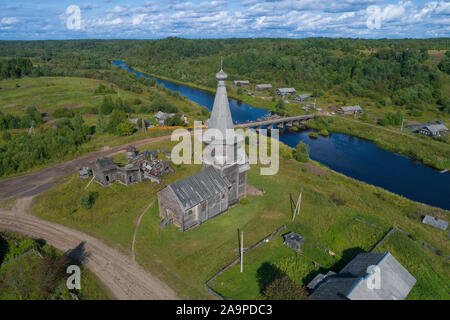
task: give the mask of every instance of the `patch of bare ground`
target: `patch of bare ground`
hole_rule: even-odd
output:
[[[308,172],[312,173],[312,174],[320,176],[321,175],[327,175],[331,174],[327,171],[318,167],[311,163],[308,163],[304,165],[308,170]]]
[[[262,196],[263,194],[264,193],[260,190],[252,186],[247,184],[247,195],[252,196]]]

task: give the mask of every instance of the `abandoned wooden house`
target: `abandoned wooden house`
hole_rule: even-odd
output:
[[[208,126],[203,138],[205,149],[203,156],[203,169],[198,173],[169,185],[165,188],[158,192],[159,212],[160,217],[165,221],[164,225],[174,224],[184,231],[202,223],[228,210],[230,206],[237,203],[242,198],[246,196],[246,173],[249,169],[248,160],[243,147],[239,144],[243,138],[235,134],[224,80],[228,77],[222,69],[216,75],[218,83],[214,104]]]
[[[315,291],[309,296],[313,300],[404,300],[408,295],[415,284],[416,280],[389,252],[383,253],[369,252],[371,253],[360,253],[338,273],[318,274],[306,287]]]
[[[263,91],[272,89],[274,87],[270,84],[258,84],[255,86],[255,90],[259,91]]]
[[[362,114],[363,112],[362,108],[358,105],[356,106],[349,106],[339,107],[337,108],[337,112],[341,114]]]
[[[95,178],[94,180],[102,185],[107,186],[117,181],[125,185],[129,185],[143,180],[143,175],[141,171],[138,167],[133,164],[128,164],[122,167],[116,164],[112,158],[98,158],[94,163],[93,170]]]
[[[279,88],[276,90],[276,94],[280,96],[286,96],[295,95],[296,91],[294,88]]]

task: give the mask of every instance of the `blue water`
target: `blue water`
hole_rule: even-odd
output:
[[[295,148],[300,141],[308,144],[310,151],[310,157],[314,160],[320,162],[334,170],[348,176],[383,188],[416,201],[450,210],[450,186],[449,173],[441,173],[401,155],[379,148],[372,142],[346,135],[334,133],[327,137],[320,137],[312,140],[308,135],[309,130],[297,133],[280,134],[280,141],[291,147]],[[157,84],[163,84],[167,88],[177,92],[202,106],[212,110],[214,99],[214,95],[210,93],[156,78]],[[253,121],[266,115],[269,111],[256,108],[244,103],[240,105],[234,99],[230,101],[230,108],[233,120],[238,123],[243,123],[248,120]],[[138,76],[151,77],[131,69],[123,62],[115,60],[113,64],[134,73]]]

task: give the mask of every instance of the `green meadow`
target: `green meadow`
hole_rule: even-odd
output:
[[[381,189],[338,174],[315,162],[301,163],[289,158],[290,149],[281,145],[280,170],[275,176],[260,176],[259,166],[253,166],[248,174],[248,184],[263,192],[263,196],[255,195],[248,196],[248,203],[235,206],[225,213],[193,229],[183,233],[173,226],[161,230],[157,201],[144,215],[138,231],[136,242],[136,259],[145,268],[170,285],[181,297],[201,299],[212,298],[204,288],[204,283],[222,268],[238,256],[238,229],[244,232],[244,242],[246,247],[254,244],[282,225],[288,228],[268,243],[244,254],[245,272],[241,274],[236,266],[228,270],[212,283],[214,289],[228,298],[261,299],[260,282],[267,264],[277,266],[299,284],[305,284],[316,274],[330,269],[338,271],[358,253],[370,251],[391,227],[397,227],[409,233],[414,239],[424,241],[443,252],[440,257],[413,241],[402,243],[391,237],[392,246],[406,247],[413,252],[417,252],[417,258],[411,259],[414,267],[405,266],[416,278],[418,282],[410,298],[418,299],[448,298],[448,291],[443,290],[442,281],[449,282],[450,269],[446,257],[450,253],[446,233],[422,224],[421,217],[426,214],[433,214],[449,220],[449,212],[411,201]],[[78,179],[75,174],[68,177],[58,185],[37,196],[33,206],[33,213],[42,218],[54,221],[92,234],[129,255],[134,231],[137,220],[147,206],[156,199],[156,192],[167,184],[192,174],[200,169],[200,165],[191,166],[185,165],[176,166],[172,165],[176,172],[165,176],[161,185],[146,182],[126,187],[118,183],[106,188],[94,183],[86,190],[87,181]],[[302,254],[298,255],[282,245],[281,234],[294,230],[306,238]],[[98,192],[98,198],[90,210],[81,209],[80,198],[89,191]],[[290,193],[295,200],[303,187],[301,211],[292,223]],[[153,149],[170,148],[175,142],[165,141],[143,147]],[[402,262],[406,258],[392,248],[392,254]],[[434,272],[438,276],[429,278],[425,276]],[[324,248],[334,252],[333,256],[325,252]],[[123,154],[116,157],[119,161]]]

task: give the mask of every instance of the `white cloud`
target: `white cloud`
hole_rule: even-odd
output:
[[[14,24],[18,22],[20,22],[18,21],[20,20],[15,17],[5,17],[1,19],[1,23],[4,25],[9,25]]]

